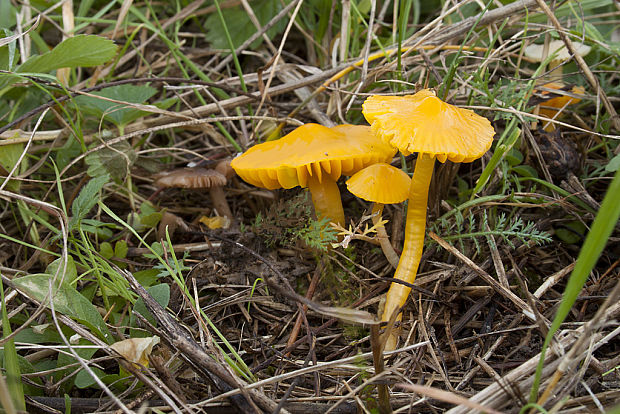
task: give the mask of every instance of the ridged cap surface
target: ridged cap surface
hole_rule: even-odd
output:
[[[331,128],[315,124],[304,124],[279,140],[262,143],[249,149],[243,154],[232,160],[231,166],[243,180],[258,187],[270,189],[284,188],[289,189],[297,186],[306,187],[309,176],[316,176],[320,183],[327,174],[335,181],[342,175],[351,175],[372,163],[390,161],[397,151],[383,142],[371,132],[371,128],[367,126],[341,125]]]
[[[487,119],[469,110],[450,105],[437,98],[432,90],[424,89],[413,95],[397,96],[371,96],[363,103],[363,114],[371,125],[373,132],[406,155],[413,153],[424,153],[434,156],[442,163],[447,159],[454,162],[470,162],[480,157],[490,148],[495,131]]]

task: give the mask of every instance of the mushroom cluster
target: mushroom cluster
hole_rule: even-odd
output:
[[[398,315],[410,292],[421,258],[425,233],[428,192],[435,161],[471,162],[479,158],[489,150],[495,133],[489,121],[469,110],[456,107],[441,101],[431,89],[424,89],[413,95],[401,96],[371,96],[364,103],[362,112],[371,126],[341,125],[331,128],[315,124],[303,125],[279,140],[258,144],[233,160],[231,166],[240,177],[249,183],[266,189],[309,187],[317,216],[329,218],[333,222],[344,225],[344,213],[336,180],[342,175],[353,176],[346,182],[350,191],[361,198],[374,202],[373,217],[385,255],[396,270],[394,277],[406,283],[391,283],[381,321],[389,321],[392,316]],[[389,243],[384,227],[380,226],[383,204],[403,202],[409,197],[403,254],[399,258]],[[405,155],[418,153],[412,180],[402,171],[387,164],[399,149]],[[387,338],[385,349],[395,349],[397,337],[393,335]]]
[[[409,191],[404,248],[394,278],[407,284],[394,283],[390,286],[381,320],[387,323],[395,313],[399,313],[409,294],[411,285],[415,279],[422,254],[426,224],[426,214],[429,188],[435,161],[471,162],[479,158],[490,149],[495,131],[489,121],[469,110],[456,107],[440,100],[431,89],[424,89],[413,95],[401,96],[371,96],[363,104],[363,114],[371,125],[372,131],[404,154],[418,153]],[[391,335],[386,340],[385,349],[395,349],[397,340],[397,335]]]

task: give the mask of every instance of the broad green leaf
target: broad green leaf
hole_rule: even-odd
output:
[[[511,170],[516,173],[523,177],[532,177],[537,178],[538,174],[536,170],[532,167],[528,165],[517,165],[519,166],[512,167]]]
[[[147,112],[118,103],[105,100],[90,96],[79,96],[74,100],[82,112],[94,116],[99,119],[102,117],[120,127],[125,125],[134,120],[144,116]],[[150,86],[142,85],[120,85],[103,89],[103,90],[91,94],[128,103],[143,104],[157,93],[157,89]]]
[[[98,195],[104,185],[108,182],[110,177],[108,175],[104,174],[91,179],[82,189],[72,204],[71,208],[73,216],[70,223],[74,225],[85,217],[98,201],[99,197]]]
[[[55,162],[57,166],[58,170],[62,170],[82,152],[80,143],[74,135],[70,135],[66,141],[63,145],[55,154]]]
[[[12,170],[17,163],[24,149],[24,144],[20,143],[5,145],[1,147],[0,154],[0,172],[2,168],[8,172]],[[20,185],[19,181],[12,180],[8,183],[7,188],[12,191],[19,191]],[[27,166],[27,158],[24,158],[16,171],[16,174],[20,174]]]
[[[59,381],[66,376],[71,375],[76,371],[75,363],[77,362],[74,356],[70,353],[59,353],[56,362],[56,368],[66,368],[58,370],[53,374],[56,381]],[[83,338],[79,338],[79,340],[73,345],[77,345],[74,350],[78,356],[87,361],[90,360],[97,350],[96,348],[86,347],[79,347],[82,346],[88,346],[93,344]],[[68,391],[72,389],[75,381],[75,376],[72,376],[63,382],[63,389]]]
[[[170,286],[165,283],[155,285],[147,289],[147,291],[155,300],[158,303],[164,308],[168,305],[170,298]],[[156,321],[146,307],[141,297],[134,304],[133,312],[139,313],[147,319],[151,324],[156,325]],[[132,321],[135,317],[132,314]],[[131,337],[134,337],[133,333]]]
[[[148,288],[153,285],[158,279],[159,270],[151,268],[150,269],[142,270],[134,273],[134,276],[136,279],[143,287]]]
[[[110,259],[114,256],[114,252],[112,247],[110,243],[108,242],[102,242],[99,247],[99,251],[100,255],[106,259]]]
[[[128,142],[123,141],[110,146],[113,148],[104,148],[90,154],[85,158],[85,162],[88,166],[87,172],[89,176],[96,177],[108,174],[117,182],[122,182],[129,172],[129,170],[137,158],[137,154]]]
[[[120,240],[116,242],[114,250],[114,257],[122,259],[126,258],[128,251],[128,246],[126,241],[124,240]]]
[[[156,226],[161,220],[163,215],[159,212],[155,212],[153,213],[140,215],[140,220],[143,225],[151,228]]]
[[[21,143],[16,143],[2,146],[2,151],[0,151],[0,166],[8,171],[12,170],[18,161],[24,149],[24,145]],[[18,168],[17,172],[18,174],[21,172]]]
[[[55,260],[49,264],[45,271],[48,275],[55,276],[57,275],[57,278],[67,284],[72,285],[77,278],[77,272],[73,257],[69,255],[68,257],[66,269],[63,275],[62,271],[64,266],[62,257]]]
[[[103,64],[112,59],[116,55],[117,47],[113,41],[99,36],[89,35],[79,35],[66,39],[50,51],[30,58],[16,69],[17,72],[26,73],[46,73],[61,68],[89,67]]]
[[[77,320],[93,330],[93,332],[109,343],[113,342],[112,337],[104,321],[95,306],[75,289],[66,283],[52,285],[53,291],[51,297],[53,300],[55,311]],[[30,296],[40,302],[43,302],[49,294],[49,283],[51,276],[47,274],[34,274],[13,279],[13,282],[17,288],[25,292]],[[49,301],[46,305],[49,307]]]
[[[76,387],[83,389],[91,387],[98,388],[99,387],[94,378],[85,370],[81,370],[75,377],[75,381],[74,383]],[[118,386],[123,378],[127,378],[121,375],[117,374],[107,374],[102,370],[96,367],[92,367],[93,371],[101,381],[107,385],[114,384]]]
[[[128,225],[130,225],[136,232],[141,233],[148,229],[147,228],[142,222],[141,217],[139,213],[134,211],[130,211],[128,214],[126,221]]]
[[[575,244],[583,240],[585,234],[587,230],[586,226],[580,221],[575,220],[567,223],[565,223],[563,227],[559,227],[554,229],[555,235],[565,243],[570,244]]]
[[[155,208],[153,207],[151,203],[145,201],[141,204],[140,209],[140,223],[145,226],[150,228],[154,227],[161,221],[163,214]]]
[[[18,342],[33,344],[54,343],[59,343],[63,341],[60,336],[52,326],[52,328],[48,327],[45,329],[40,329],[40,327],[30,327],[22,330],[17,333],[15,337],[15,341]]]
[[[256,32],[256,28],[248,16],[246,11],[240,6],[223,9],[222,10],[226,25],[231,36],[234,47],[237,48],[253,34]],[[224,29],[218,13],[212,13],[206,20],[204,26],[208,30],[205,39],[211,43],[212,48],[229,50],[229,44],[224,34]],[[260,24],[264,25],[282,9],[281,4],[279,0],[259,0],[251,2],[251,6]],[[272,38],[286,27],[287,20],[283,19],[267,31],[267,35]],[[255,48],[259,46],[262,41],[262,37],[251,44],[249,48]]]
[[[0,3],[0,27],[13,27],[16,23],[16,9],[12,6],[11,1],[6,0],[2,0]]]
[[[75,386],[81,389],[84,389],[96,384],[95,380],[90,373],[85,370],[80,370],[75,377],[75,383],[74,381]],[[99,379],[103,378],[106,374],[104,371],[96,367],[91,367],[92,370]]]
[[[18,354],[16,356],[19,368],[20,374],[31,374],[37,372],[37,369],[25,358]],[[42,387],[36,387],[28,382],[21,382],[24,390],[24,395],[33,396],[31,395],[42,396],[43,394]],[[5,354],[3,350],[0,350],[0,366],[5,367]],[[42,385],[42,381],[38,378],[32,376],[29,378],[37,384]],[[19,342],[15,337],[12,341]]]
[[[522,163],[524,158],[521,152],[515,148],[513,147],[506,153],[505,158],[508,163],[510,166],[514,166],[518,165]]]
[[[609,172],[615,172],[619,170],[620,168],[620,153],[613,158],[609,161],[609,163],[605,166],[605,170]]]

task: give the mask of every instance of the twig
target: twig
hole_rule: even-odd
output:
[[[160,328],[166,335],[168,340],[174,348],[180,351],[183,357],[202,373],[211,379],[218,389],[225,392],[235,388],[242,392],[247,392],[262,409],[272,412],[278,405],[258,390],[246,390],[247,385],[239,378],[233,377],[227,370],[222,367],[184,330],[178,324],[154,299],[135,278],[130,272],[118,269],[128,281],[132,289],[144,302],[149,311],[158,323]],[[231,395],[230,401],[243,412],[254,412],[249,403],[243,396]]]
[[[375,374],[381,374],[384,370],[383,344],[380,339],[379,328],[376,324],[371,327],[371,333],[370,338],[373,357],[373,363],[375,370]],[[377,385],[378,391],[378,402],[380,414],[388,414],[392,412],[389,400],[389,390],[386,384],[381,383]]]
[[[583,332],[578,338],[570,350],[564,356],[546,388],[536,403],[542,406],[550,396],[553,391],[560,380],[580,358],[579,358],[588,346],[588,342],[592,341],[594,337],[593,334],[609,319],[608,311],[612,306],[612,304],[618,304],[620,297],[620,280],[610,293],[592,319],[589,320],[583,327]]]
[[[503,390],[504,384],[515,384],[515,387],[522,393],[529,389],[533,382],[533,375],[540,359],[541,355],[537,354],[503,377],[502,382],[495,382],[473,396],[469,400],[482,404],[488,408],[501,409],[510,402],[512,397]],[[543,378],[549,378],[560,364],[560,359],[554,359],[555,354],[551,352],[547,352],[545,356],[545,367],[543,371]],[[565,348],[573,344],[577,339],[585,334],[585,324],[574,331],[574,335],[566,335],[559,341],[561,346]],[[617,317],[620,312],[620,302],[617,302],[606,309],[605,316],[607,320]],[[465,414],[470,412],[468,408],[464,407],[454,407],[446,413],[449,414]],[[607,341],[599,340],[593,347],[593,351],[604,345]],[[615,335],[620,333],[615,331],[606,337],[608,342]],[[620,331],[619,327],[616,331]]]

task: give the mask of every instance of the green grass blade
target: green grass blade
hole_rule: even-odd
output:
[[[17,352],[15,346],[14,339],[10,339],[4,343],[3,360],[3,367],[5,371],[7,387],[15,405],[18,410],[25,410],[25,401]],[[4,287],[0,278],[0,297],[2,309],[2,337],[6,337],[12,333],[5,302]]]

